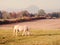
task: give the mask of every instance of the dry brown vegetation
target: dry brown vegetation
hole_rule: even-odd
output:
[[[27,22],[22,22],[9,24],[0,25],[0,28],[6,29],[7,28],[12,29],[13,26],[17,24],[21,25],[25,25],[25,24],[30,26],[31,29],[45,29],[43,30],[48,29],[46,30],[51,29],[60,29],[60,19],[44,19],[40,20],[36,20]]]

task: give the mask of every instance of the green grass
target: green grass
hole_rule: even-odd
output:
[[[60,30],[31,30],[31,36],[21,36],[21,33],[19,32],[18,36],[13,36],[12,34],[12,30],[4,30],[0,29],[0,45],[60,45]]]

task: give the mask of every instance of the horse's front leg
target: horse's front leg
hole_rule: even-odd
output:
[[[26,31],[23,31],[22,34],[22,36],[26,35]]]
[[[26,32],[28,36],[31,35],[30,32],[31,31],[28,31]]]

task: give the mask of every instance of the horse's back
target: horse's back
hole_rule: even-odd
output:
[[[28,26],[26,25],[16,25],[15,24],[14,29],[24,30],[28,30]]]

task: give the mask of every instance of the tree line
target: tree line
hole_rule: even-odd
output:
[[[54,18],[59,18],[60,16],[60,12],[54,12],[46,14],[46,12],[42,9],[38,10],[38,13],[33,14],[28,12],[29,11],[25,10],[20,12],[15,13],[17,12],[10,12],[4,11],[0,11],[0,19],[12,19],[25,17],[41,17],[50,18],[48,17],[52,18],[56,17]]]
[[[4,11],[0,11],[0,23],[3,18],[3,21],[7,22],[5,21],[12,21],[12,22],[16,21],[14,22],[19,21],[29,20],[40,19],[50,19],[55,18],[53,19],[58,18],[60,18],[60,12],[58,12],[46,13],[45,10],[41,9],[37,11],[39,12],[34,14],[28,12],[27,10],[22,11],[15,13],[17,12],[10,12]],[[13,19],[14,19],[14,20],[13,21]]]

